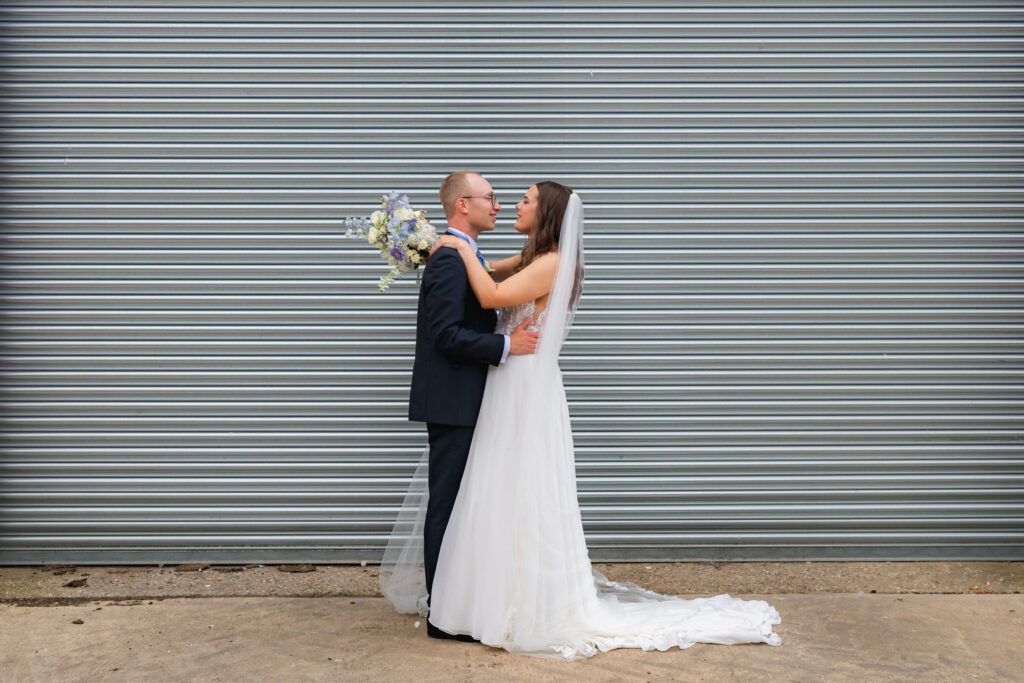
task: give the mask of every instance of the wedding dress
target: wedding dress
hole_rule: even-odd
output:
[[[699,642],[725,644],[752,643],[781,644],[771,625],[782,622],[776,610],[765,601],[737,599],[727,594],[689,600],[657,594],[631,583],[610,581],[591,567],[577,497],[573,443],[568,406],[556,358],[572,322],[582,283],[582,204],[574,193],[565,214],[559,248],[559,266],[546,308],[531,325],[542,332],[535,355],[509,356],[504,365],[490,367],[466,468],[441,547],[430,602],[430,622],[444,631],[471,635],[483,643],[521,654],[571,660],[622,647],[664,650],[674,646],[685,648]],[[422,566],[422,523],[426,505],[426,452],[415,474],[381,566],[381,588],[400,612],[428,614]],[[507,333],[535,312],[533,302],[499,311],[498,333]]]

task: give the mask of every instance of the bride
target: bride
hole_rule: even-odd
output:
[[[689,600],[657,594],[630,583],[610,581],[591,567],[577,497],[572,433],[558,356],[573,319],[583,283],[582,202],[572,189],[550,181],[531,186],[518,206],[515,229],[530,236],[521,254],[497,263],[490,275],[466,241],[442,235],[435,246],[456,248],[464,261],[473,291],[484,308],[499,308],[498,333],[508,333],[528,318],[540,335],[535,355],[510,356],[504,365],[490,367],[466,468],[440,550],[428,608],[422,561],[422,527],[426,504],[426,452],[421,460],[381,564],[381,589],[400,612],[428,614],[431,624],[451,634],[461,634],[515,653],[570,660],[621,647],[664,650],[675,645],[683,649],[699,642],[725,644],[782,642],[771,626],[782,622],[776,610],[763,600],[747,601],[726,594]]]

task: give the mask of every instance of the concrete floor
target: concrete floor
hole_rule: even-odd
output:
[[[294,597],[172,598],[138,601],[94,600],[62,605],[0,604],[0,680],[13,682],[86,681],[511,681],[515,680],[594,681],[1024,681],[1024,594],[843,594],[734,594],[740,597],[766,599],[780,611],[782,646],[752,645],[727,646],[698,644],[689,649],[660,652],[620,650],[569,663],[518,656],[486,646],[428,639],[418,618],[397,614],[385,599],[370,597]]]
[[[481,645],[427,639],[422,620],[399,614],[379,595],[376,566],[72,566],[0,567],[0,683],[75,681],[487,681],[491,680],[622,681],[1024,681],[1024,562],[706,562],[607,564],[594,565],[612,579],[633,581],[663,593],[694,597],[723,593],[767,600],[780,611],[782,647],[698,645],[661,652],[621,650],[570,663],[524,657]]]

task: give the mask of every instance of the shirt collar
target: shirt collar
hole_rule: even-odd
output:
[[[467,241],[472,247],[474,251],[478,251],[478,247],[476,242],[473,238],[457,229],[454,228],[448,224],[447,228],[447,232],[451,233]]]

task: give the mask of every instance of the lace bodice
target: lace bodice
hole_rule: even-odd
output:
[[[524,320],[533,316],[535,309],[535,302],[531,301],[526,303],[497,310],[498,319],[495,331],[498,334],[510,334]],[[526,328],[533,331],[538,331],[543,328],[544,322],[546,318],[547,308],[540,313],[537,320]]]

